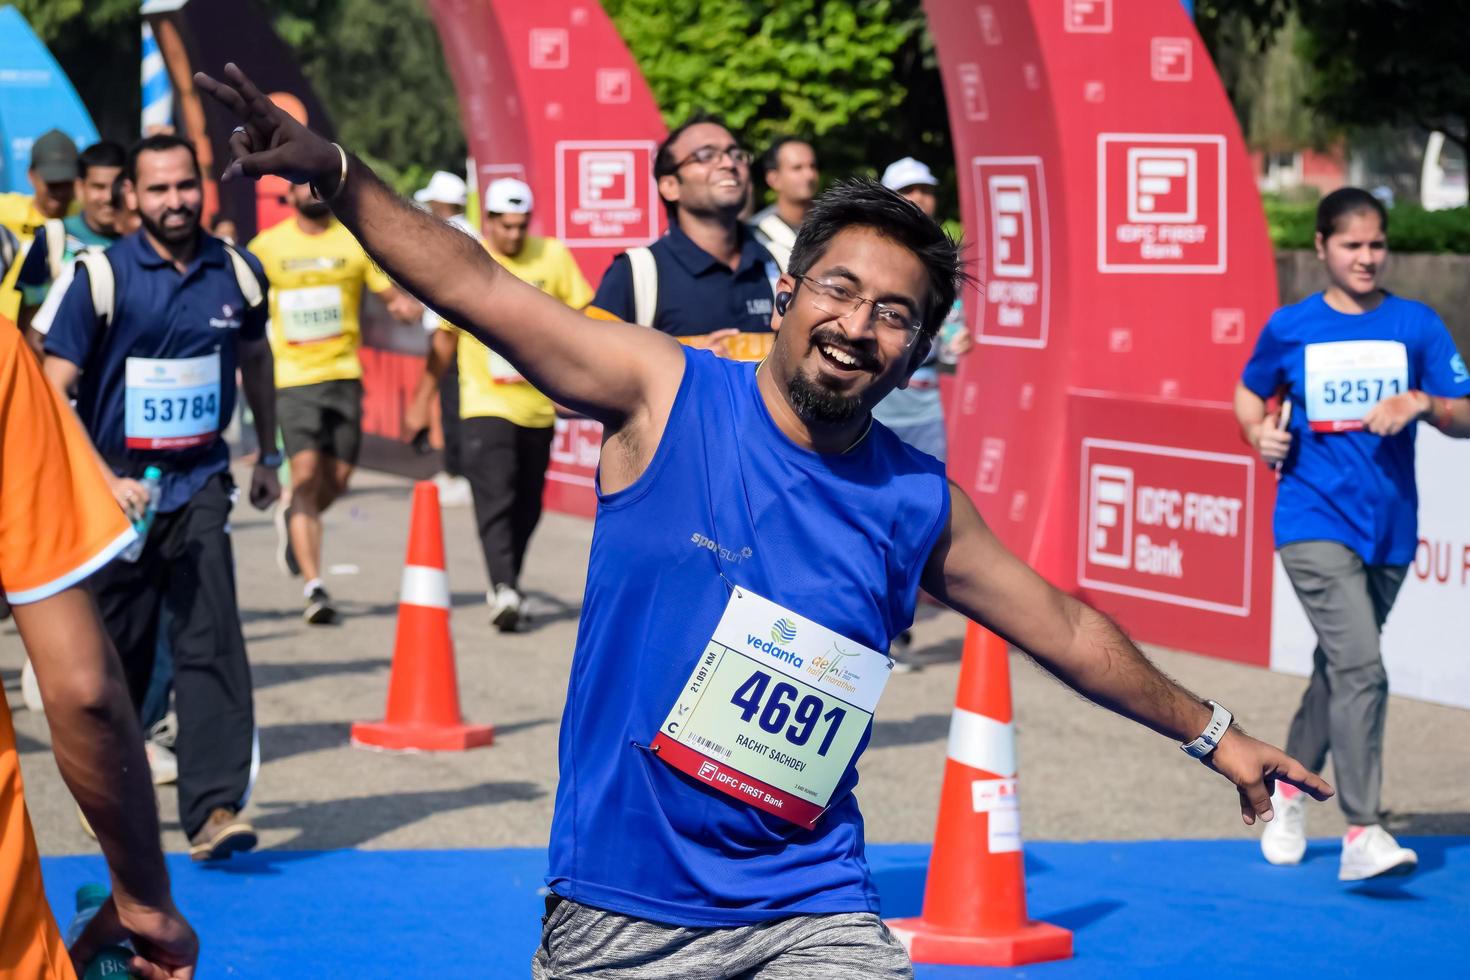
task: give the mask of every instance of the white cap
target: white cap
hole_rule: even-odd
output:
[[[889,165],[882,175],[881,182],[884,187],[894,191],[900,191],[906,188],[918,185],[937,186],[938,182],[927,165],[911,157],[905,157]]]
[[[533,208],[533,198],[531,189],[525,182],[514,178],[500,178],[490,183],[485,194],[484,209],[487,213],[508,214],[528,214]]]
[[[467,186],[465,181],[455,174],[440,170],[434,173],[427,186],[415,192],[414,197],[415,201],[422,204],[432,202],[445,203],[465,207],[467,199]]]

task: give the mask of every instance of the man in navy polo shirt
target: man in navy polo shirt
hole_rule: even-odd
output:
[[[697,115],[673,131],[658,148],[653,172],[669,221],[669,233],[646,248],[632,249],[616,258],[602,279],[588,313],[657,328],[692,347],[706,347],[739,360],[760,360],[769,352],[773,336],[770,326],[776,281],[781,272],[774,257],[760,244],[739,217],[749,194],[751,156],[720,121]],[[639,283],[652,285],[653,303],[638,304]]]
[[[94,303],[92,272],[80,264],[46,337],[45,373],[54,386],[71,395],[119,505],[139,519],[149,504],[147,489],[137,481],[149,465],[162,469],[152,524],[136,561],[112,561],[89,583],[122,660],[136,707],[149,689],[162,604],[168,603],[179,733],[177,754],[180,821],[198,861],[254,847],[256,831],[241,815],[257,764],[250,675],[238,611],[228,522],[234,488],[221,426],[233,415],[237,366],[262,446],[275,445],[273,361],[266,335],[265,275],[256,259],[199,230],[203,193],[197,159],[189,142],[168,134],[143,139],[129,151],[125,173],[144,226],[103,253],[115,284],[110,315]],[[279,452],[262,455],[252,474],[250,501],[258,510],[270,506],[278,496]]]

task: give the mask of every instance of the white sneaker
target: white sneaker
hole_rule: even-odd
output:
[[[502,632],[514,632],[520,623],[522,598],[516,590],[506,585],[498,585],[491,598],[492,606],[490,617],[491,623]]]
[[[23,702],[29,710],[39,713],[44,713],[44,705],[34,669],[28,657],[24,662],[22,672],[21,685]]]
[[[1279,787],[1272,797],[1273,821],[1264,823],[1261,844],[1262,855],[1273,865],[1295,865],[1300,863],[1306,850],[1305,822],[1306,794],[1299,792],[1287,799]]]
[[[1350,842],[1344,838],[1338,877],[1340,881],[1358,881],[1381,876],[1410,874],[1417,866],[1417,854],[1413,850],[1403,847],[1380,825],[1373,825],[1366,828]]]
[[[154,785],[163,785],[176,782],[178,773],[178,765],[176,757],[171,750],[156,742],[149,740],[144,743]]]
[[[452,476],[447,473],[441,472],[432,479],[439,491],[440,503],[442,507],[467,507],[472,505],[472,494],[468,480],[462,476]]]

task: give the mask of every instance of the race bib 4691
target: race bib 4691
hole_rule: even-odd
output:
[[[737,586],[714,633],[652,743],[660,759],[714,789],[798,825],[811,829],[829,804],[839,782],[856,755],[893,664],[887,657],[748,590]]]

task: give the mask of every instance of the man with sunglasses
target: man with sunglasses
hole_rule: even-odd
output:
[[[1003,547],[937,460],[909,447],[871,417],[871,408],[922,363],[960,282],[957,245],[914,206],[870,180],[838,185],[813,203],[774,301],[776,337],[760,366],[725,360],[628,323],[594,323],[496,265],[475,243],[401,201],[365,164],[293,121],[230,64],[228,85],[199,74],[195,83],[241,119],[225,180],[274,173],[312,185],[392,277],[501,355],[550,397],[604,423],[598,513],[561,736],[560,776],[550,836],[547,910],[532,977],[910,978],[909,957],[878,917],[878,895],[865,860],[855,772],[890,665],[884,651],[912,619],[918,587],[1010,639],[1083,695],[1161,732],[1236,784],[1243,820],[1270,819],[1270,786],[1283,779],[1323,799],[1332,789],[1283,753],[1231,727],[1229,711],[1196,698],[1157,670],[1108,619],[1049,585]]]
[[[694,347],[704,347],[737,359],[759,360],[771,350],[771,314],[779,265],[740,218],[750,190],[751,155],[719,120],[698,114],[670,133],[656,152],[654,173],[668,219],[669,232],[648,247],[632,249],[614,259],[598,287],[589,314],[652,327]]]

